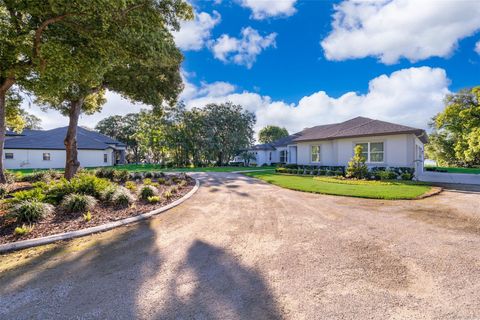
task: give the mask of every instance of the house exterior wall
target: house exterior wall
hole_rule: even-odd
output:
[[[393,135],[349,138],[331,140],[313,141],[297,143],[297,163],[304,165],[320,165],[333,166],[337,165],[346,166],[352,157],[354,152],[354,148],[357,143],[380,142],[384,142],[384,161],[380,163],[366,163],[371,167],[415,167],[415,146],[418,145],[423,148],[423,143],[412,134],[401,134],[397,135]],[[315,163],[311,161],[311,146],[320,145],[320,163]]]
[[[60,168],[65,167],[66,157],[66,150],[47,150],[25,149],[5,149],[3,154],[4,164],[6,169],[17,169],[28,168],[37,169]],[[113,149],[107,149],[105,150],[78,150],[78,159],[82,167],[86,167],[109,166],[114,164],[114,153]],[[43,160],[43,153],[50,153],[50,160]],[[5,153],[13,153],[13,159],[5,159]],[[104,154],[107,154],[107,163],[104,162]]]
[[[275,155],[276,151],[272,150],[257,150],[259,151],[255,151],[256,155],[256,161],[255,161],[258,166],[260,166],[264,164],[270,165],[272,162],[276,162],[273,160]],[[271,153],[271,158],[270,156]]]

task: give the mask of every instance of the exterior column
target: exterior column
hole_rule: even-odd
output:
[[[120,155],[119,164],[125,164],[126,162],[126,150],[120,150]]]

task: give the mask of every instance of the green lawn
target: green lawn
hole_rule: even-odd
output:
[[[316,193],[366,198],[395,200],[393,199],[413,199],[418,197],[429,191],[431,187],[423,183],[419,183],[411,181],[367,181],[341,180],[331,177],[318,177],[287,175],[268,172],[251,172],[243,174],[252,177],[257,178],[278,186],[294,190]]]
[[[189,167],[179,168],[163,168],[159,165],[151,164],[128,164],[126,165],[111,166],[108,168],[112,168],[120,170],[127,170],[130,172],[160,171],[165,172],[228,172],[250,170],[273,170],[275,167],[235,167],[199,167],[193,168]],[[14,172],[19,172],[27,174],[36,171],[47,170],[45,169],[13,169],[15,170],[8,170]],[[54,169],[63,172],[63,168],[59,169]],[[89,169],[96,169],[94,168],[86,168]]]
[[[445,170],[450,173],[456,173],[475,174],[480,174],[480,168],[471,168],[453,167],[425,167],[428,168],[434,168],[442,170]]]

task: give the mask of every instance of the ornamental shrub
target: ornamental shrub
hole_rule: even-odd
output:
[[[133,192],[136,191],[137,185],[135,182],[131,181],[127,181],[126,183],[125,181],[125,187],[129,190]]]
[[[401,179],[404,180],[412,180],[413,178],[413,174],[405,172],[406,173],[402,173],[401,175]]]
[[[115,170],[114,173],[114,181],[123,183],[124,182],[125,182],[129,179],[130,175],[128,171],[124,170]]]
[[[93,210],[97,203],[97,200],[93,197],[89,195],[72,193],[66,196],[62,201],[61,205],[65,211],[72,213],[81,212],[85,212]]]
[[[382,171],[378,171],[378,174],[380,178],[380,180],[393,180],[397,178],[397,174],[394,172],[389,170],[386,170]]]
[[[42,219],[53,212],[54,208],[52,205],[38,201],[40,200],[30,199],[21,201],[13,205],[10,209],[9,213],[11,216],[16,218],[17,222],[22,223],[32,223]]]
[[[147,198],[147,200],[148,202],[154,204],[152,203],[157,203],[161,201],[161,200],[160,196],[151,196]]]
[[[366,164],[365,165],[366,159],[362,155],[362,150],[363,150],[362,146],[358,145],[354,148],[354,155],[349,163],[346,172],[346,176],[349,178],[363,179],[367,176],[368,172],[368,168]]]
[[[135,199],[135,198],[131,192],[127,189],[123,187],[119,187],[116,191],[112,196],[111,201],[112,204],[117,207],[123,207],[121,208],[127,207],[133,203],[134,203]]]
[[[99,178],[105,178],[110,180],[113,181],[115,174],[116,169],[115,171],[113,168],[109,168],[105,167],[104,168],[100,168],[95,171],[95,176],[97,176]]]
[[[150,185],[143,185],[140,190],[139,195],[140,199],[147,201],[148,199],[148,197],[150,197],[158,195],[158,190],[154,187]]]
[[[19,191],[12,194],[12,198],[8,199],[7,202],[12,204],[19,203],[26,200],[35,200],[40,202],[44,201],[46,197],[43,191],[43,189],[39,188],[34,188],[34,189]]]

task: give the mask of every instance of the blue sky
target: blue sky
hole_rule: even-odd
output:
[[[403,58],[397,63],[390,65],[380,64],[376,58],[372,57],[342,61],[330,61],[325,58],[320,42],[331,32],[331,17],[334,12],[334,1],[298,1],[295,6],[297,12],[289,17],[276,17],[260,20],[251,19],[251,10],[240,6],[234,2],[223,1],[220,5],[210,1],[196,1],[197,11],[212,13],[215,9],[221,16],[221,20],[212,30],[212,40],[226,34],[237,37],[241,29],[247,26],[251,26],[262,34],[277,33],[275,48],[269,48],[260,53],[251,69],[235,64],[222,62],[214,57],[208,47],[198,51],[185,50],[184,69],[197,75],[190,80],[197,84],[201,82],[227,81],[238,86],[240,90],[258,91],[277,100],[282,100],[293,104],[303,97],[320,89],[326,91],[332,96],[337,97],[348,91],[366,92],[368,88],[368,81],[381,74],[389,74],[400,69],[418,66],[440,67],[446,70],[449,77],[452,81],[450,88],[452,91],[479,84],[480,74],[480,55],[473,50],[476,41],[480,40],[479,35],[462,39],[452,55],[446,58],[435,57],[413,63]]]
[[[182,67],[185,89],[181,96],[188,107],[201,107],[207,103],[230,101],[240,104],[257,115],[257,130],[268,124],[284,126],[291,132],[310,126],[341,121],[360,115],[425,128],[430,118],[442,109],[444,94],[480,84],[480,1],[436,1],[430,0],[344,1],[258,0],[218,0],[214,1],[192,1],[196,16],[195,21],[183,22],[180,32],[175,33],[175,41],[186,57]],[[92,127],[99,120],[112,114],[124,114],[141,108],[109,92],[107,103],[102,113],[91,116],[83,116],[80,123]],[[35,111],[44,121],[45,128],[66,124],[65,119],[56,114],[45,115]]]

